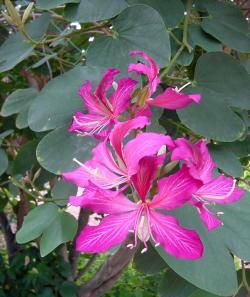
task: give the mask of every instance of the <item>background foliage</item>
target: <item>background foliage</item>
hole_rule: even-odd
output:
[[[74,168],[73,158],[83,161],[88,159],[96,142],[87,137],[82,138],[67,132],[74,111],[83,108],[77,94],[78,87],[88,78],[95,86],[107,67],[119,67],[125,75],[128,62],[133,61],[127,54],[132,50],[144,50],[161,66],[162,89],[168,86],[180,86],[191,81],[188,92],[202,92],[202,103],[177,111],[154,112],[152,125],[154,129],[178,137],[188,134],[193,139],[207,138],[209,144],[209,150],[217,164],[219,171],[237,178],[242,186],[249,190],[249,161],[250,147],[248,110],[250,106],[249,54],[250,50],[249,23],[249,1],[187,0],[37,0],[32,8],[30,1],[18,1],[1,1],[0,32],[0,100],[1,112],[0,133],[0,224],[3,240],[0,274],[0,296],[31,296],[48,297],[52,296],[73,297],[91,293],[97,283],[102,289],[100,294],[90,296],[122,296],[201,297],[232,296],[241,297],[250,294],[250,288],[247,281],[250,277],[247,264],[250,259],[250,205],[249,194],[242,200],[231,206],[220,206],[214,211],[223,211],[223,227],[210,233],[205,230],[190,206],[175,213],[187,227],[196,226],[205,245],[205,254],[202,259],[192,262],[178,260],[153,247],[145,254],[136,253],[133,263],[122,275],[118,283],[106,294],[110,280],[119,277],[123,270],[117,271],[108,264],[116,260],[117,251],[111,251],[109,255],[94,256],[84,255],[79,256],[73,249],[75,236],[85,223],[89,215],[88,211],[81,211],[78,221],[69,211],[67,205],[68,196],[76,193],[76,188],[60,179],[60,173]],[[107,268],[104,281],[97,275],[101,263]],[[115,264],[122,265],[123,257]]]

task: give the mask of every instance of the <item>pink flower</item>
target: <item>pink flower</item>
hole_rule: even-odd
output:
[[[138,171],[133,177],[133,183],[140,198],[139,202],[135,203],[126,198],[121,192],[100,189],[93,185],[87,190],[80,206],[88,208],[95,212],[107,214],[98,226],[86,226],[77,239],[76,247],[78,251],[89,253],[100,253],[108,251],[111,248],[118,245],[124,241],[131,231],[134,235],[134,242],[127,246],[132,249],[137,246],[138,237],[143,242],[145,247],[141,252],[147,251],[147,242],[150,238],[154,242],[156,246],[161,245],[166,252],[178,258],[187,259],[196,259],[201,257],[203,253],[203,246],[198,235],[195,231],[184,228],[179,225],[178,221],[174,216],[162,214],[158,209],[171,210],[184,204],[191,196],[192,191],[196,188],[195,182],[189,175],[185,167],[171,176],[161,179],[158,183],[158,192],[151,201],[145,199],[150,193],[150,189],[158,167],[158,157],[149,156],[151,157],[145,157],[139,161],[139,166]]]
[[[179,138],[174,141],[174,146],[170,146],[168,147],[172,152],[171,156],[171,160],[183,160],[189,169],[189,172],[193,178],[199,180],[203,183],[209,182],[212,178],[213,170],[216,166],[209,153],[206,144],[204,140],[201,140],[194,144],[190,142],[184,138]]]
[[[93,95],[91,89],[92,87],[90,82],[86,81],[80,89],[79,94],[83,101],[84,106],[88,109],[87,115],[79,111],[75,112],[71,126],[69,129],[70,132],[75,132],[84,135],[106,136],[108,131],[117,120],[117,119],[127,108],[130,102],[132,91],[137,83],[135,80],[126,77],[119,80],[116,90],[111,94],[109,99],[107,98],[106,93],[114,81],[114,78],[120,71],[114,68],[110,68],[105,73]]]
[[[123,139],[133,130],[141,128],[150,123],[147,117],[138,117],[134,119],[116,124],[110,134],[110,143],[113,149],[114,153],[108,148],[107,141],[103,141],[93,149],[93,158],[84,164],[78,163],[82,166],[70,172],[63,173],[64,178],[76,184],[80,187],[85,187],[89,181],[101,188],[106,189],[117,187],[123,184],[127,186],[131,178],[137,171],[139,161],[144,157],[157,154],[160,149],[164,145],[173,145],[171,138],[162,134],[154,133],[141,133],[131,140],[125,145],[123,145]]]
[[[207,205],[216,203],[219,204],[223,204],[232,203],[242,198],[244,191],[241,189],[235,186],[236,182],[233,178],[220,175],[220,176],[201,186],[193,195],[194,200],[190,203],[195,206],[198,212],[201,219],[204,223],[208,230],[210,231],[222,225],[222,223],[207,207]],[[217,213],[218,216],[222,213]]]
[[[180,109],[185,107],[191,103],[199,103],[201,98],[201,94],[185,94],[180,92],[183,87],[180,90],[171,88],[171,87],[167,88],[164,92],[158,95],[154,98],[151,98],[152,94],[156,91],[157,87],[160,82],[158,75],[159,73],[159,69],[156,63],[146,53],[139,51],[132,51],[129,55],[133,56],[137,55],[142,57],[149,64],[146,64],[139,62],[136,64],[129,64],[128,68],[128,72],[134,71],[138,74],[145,74],[148,79],[148,89],[147,100],[144,108],[147,108],[147,106],[155,106],[173,110]]]

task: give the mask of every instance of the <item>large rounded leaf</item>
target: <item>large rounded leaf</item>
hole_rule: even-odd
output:
[[[36,7],[39,9],[47,10],[58,7],[60,5],[62,5],[68,3],[79,3],[80,0],[37,0],[36,3]]]
[[[173,28],[178,25],[178,24],[184,17],[184,7],[183,3],[179,0],[166,0],[168,1],[162,0],[128,0],[127,2],[130,4],[144,4],[150,6],[156,10],[160,13],[168,29],[168,27]]]
[[[77,95],[79,87],[87,80],[90,80],[94,85],[98,82],[105,70],[97,67],[84,67],[78,66],[64,74],[53,79],[47,84],[36,98],[29,111],[29,117],[28,121],[31,129],[38,132],[53,129],[67,124],[69,125],[75,110],[83,110],[83,104],[81,98]]]
[[[249,234],[250,214],[250,198],[249,193],[246,193],[244,198],[237,202],[230,205],[219,205],[212,209],[214,213],[219,212],[223,213],[220,218],[223,221],[224,225],[217,229],[209,232],[202,224],[196,212],[191,206],[187,206],[175,212],[184,226],[197,230],[203,242],[205,248],[203,258],[193,261],[186,261],[178,260],[166,254],[162,249],[158,248],[159,253],[171,268],[181,276],[200,288],[222,296],[231,296],[237,291],[237,282],[232,253],[242,259],[246,260],[250,260],[250,238]]]
[[[218,168],[222,169],[225,172],[230,175],[234,177],[238,177],[243,175],[243,169],[241,164],[234,153],[226,146],[224,145],[210,145],[209,147],[209,151]]]
[[[52,203],[46,203],[35,208],[28,213],[21,228],[17,233],[16,238],[18,243],[25,243],[35,239],[42,235],[40,242],[40,250],[41,256],[45,256],[55,249],[59,244],[69,241],[73,239],[76,233],[77,229],[77,221],[73,216],[68,213],[60,211],[56,205]]]
[[[159,291],[160,297],[220,297],[217,295],[215,295],[208,292],[202,290],[196,287],[190,283],[176,274],[173,270],[169,269],[163,276],[160,283],[159,287]]]
[[[250,48],[249,27],[247,22],[240,10],[235,4],[227,3],[215,0],[210,0],[208,1],[202,1],[202,3],[208,11],[210,18],[204,18],[202,24],[202,28],[208,33],[212,35],[226,45],[236,50],[243,52],[249,52]]]
[[[217,100],[225,100],[231,106],[238,107],[244,109],[250,109],[250,78],[246,70],[239,61],[236,60],[232,57],[224,53],[217,52],[215,53],[208,53],[200,57],[197,63],[195,70],[195,79],[198,83],[198,85],[209,90],[216,92],[217,96]]]
[[[106,1],[100,0],[80,0],[78,6],[77,4],[69,5],[66,11],[66,18],[72,21],[77,21],[83,23],[103,20],[111,18],[115,16],[128,6],[125,0],[104,0]]]
[[[41,166],[52,173],[59,174],[64,171],[68,171],[79,166],[72,160],[75,158],[82,162],[90,158],[91,154],[91,149],[95,146],[96,142],[91,137],[87,137],[77,136],[76,134],[72,134],[67,131],[67,127],[61,127],[51,132],[44,137],[38,145],[37,150],[37,159]]]
[[[203,95],[200,104],[193,104],[189,106],[184,109],[177,111],[179,117],[181,121],[196,133],[206,137],[221,141],[230,142],[235,140],[239,138],[243,135],[245,128],[243,121],[228,107],[226,103],[218,99],[218,94],[213,91],[206,89],[193,89],[192,92],[199,92]]]
[[[187,206],[176,211],[176,214],[179,218],[183,226],[196,230],[199,234],[204,245],[204,254],[201,259],[192,261],[177,259],[164,252],[164,250],[159,247],[157,249],[160,254],[169,266],[182,277],[199,288],[221,296],[229,296],[234,294],[238,287],[236,274],[232,257],[227,249],[223,240],[223,230],[215,230],[209,233],[207,230],[202,224],[195,210],[190,207],[192,206]]]
[[[11,34],[10,37],[0,46],[0,73],[11,69],[19,63],[30,55],[33,51],[34,45],[26,41],[23,36],[19,33]],[[49,23],[49,14],[43,14],[42,16],[27,25],[26,28],[27,33],[35,40],[40,40],[46,31],[48,27]]]
[[[65,242],[73,240],[77,230],[77,222],[75,218],[70,214],[66,212],[58,212],[58,214],[54,219],[50,226],[43,232],[40,243],[40,252],[42,257],[46,256],[48,254],[53,251],[56,247]]]
[[[169,37],[162,19],[157,11],[150,7],[142,5],[135,5],[124,10],[118,17],[114,19],[113,24],[114,30],[117,32],[112,36],[103,36],[96,39],[90,46],[87,52],[87,65],[98,65],[106,67],[112,66],[121,68],[126,72],[129,60],[129,52],[133,50],[139,50],[144,51],[154,59],[161,66],[165,65],[169,62],[170,52]]]

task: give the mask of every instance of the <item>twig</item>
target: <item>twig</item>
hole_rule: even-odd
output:
[[[98,256],[98,254],[93,254],[90,259],[89,259],[84,267],[78,271],[77,275],[75,279],[77,280],[78,279],[86,272],[87,272],[92,265],[94,263]]]

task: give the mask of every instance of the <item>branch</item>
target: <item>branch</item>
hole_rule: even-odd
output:
[[[132,259],[136,251],[136,248],[132,249],[127,248],[127,244],[132,241],[128,238],[115,254],[109,256],[99,269],[93,278],[81,286],[80,289],[79,297],[97,297],[102,296],[112,287],[123,271],[128,265]]]
[[[5,213],[1,211],[0,214],[0,225],[6,244],[8,256],[10,258],[14,256],[16,252],[19,248],[18,244],[16,243],[15,236],[11,229],[8,218],[7,217]]]
[[[88,220],[90,212],[89,210],[82,208],[81,209],[79,214],[78,223],[78,228],[77,233],[74,239],[72,249],[70,252],[69,258],[71,266],[72,276],[72,280],[76,279],[77,275],[77,268],[79,256],[80,255],[79,252],[77,252],[75,248],[76,242],[76,240],[82,229],[88,222]]]

